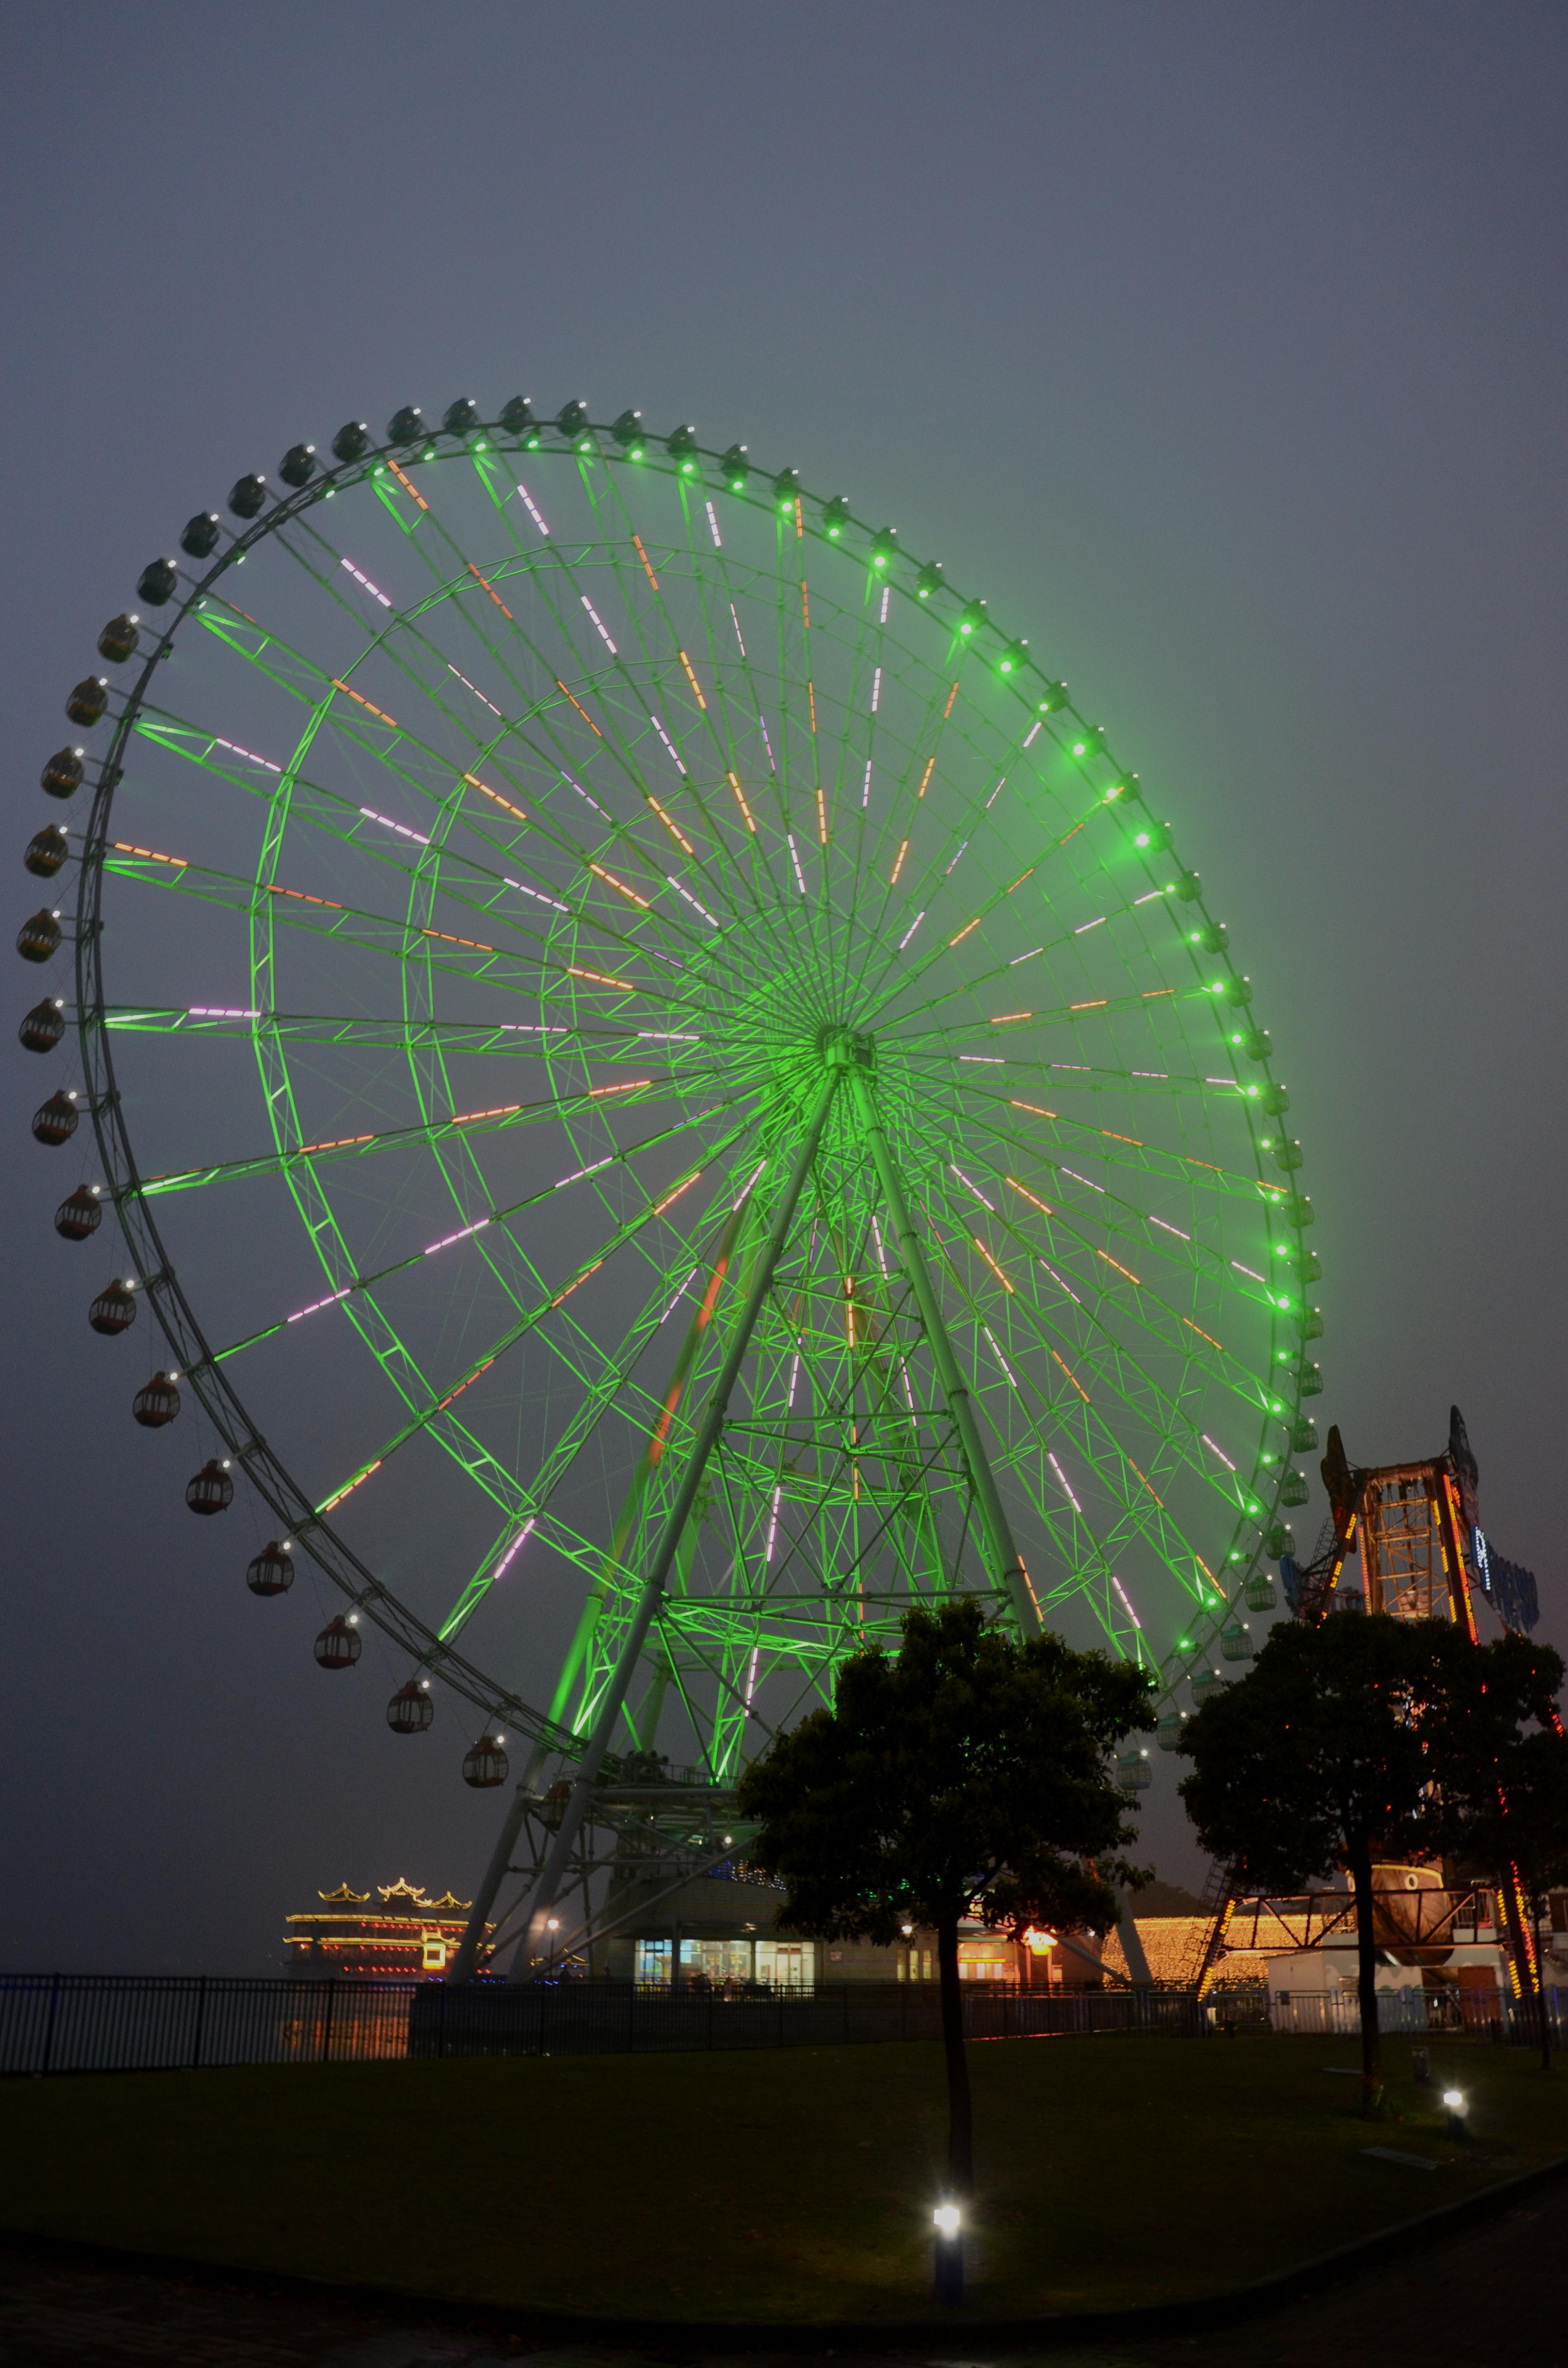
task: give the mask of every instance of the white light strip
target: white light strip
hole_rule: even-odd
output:
[[[391,609],[392,605],[390,599],[357,567],[345,556],[339,564],[384,608]]]
[[[617,646],[586,595],[581,595],[582,604],[597,630],[602,639],[612,655],[619,655]]]
[[[541,535],[548,538],[550,530],[540,513],[525,485],[518,482],[517,490],[521,496]]]
[[[369,808],[361,807],[359,811],[362,815],[392,830],[399,836],[426,847],[430,845],[430,838]]]

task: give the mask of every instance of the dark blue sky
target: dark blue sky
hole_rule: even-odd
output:
[[[1483,1517],[1505,1551],[1541,1573],[1546,1634],[1568,1645],[1561,1533],[1563,489],[1564,17],[1545,6],[902,6],[548,9],[469,6],[59,7],[13,17],[5,88],[6,638],[15,921],[39,901],[16,859],[46,806],[34,783],[98,630],[187,515],[302,436],[324,445],[343,418],[524,392],[732,438],[889,518],[1031,638],[1165,793],[1272,1028],[1319,1217],[1326,1418],[1365,1461],[1437,1451],[1457,1397],[1482,1462]],[[30,1965],[263,1967],[287,1909],[341,1878],[472,1885],[496,1812],[386,1734],[378,1699],[342,1699],[177,1503],[186,1461],[130,1424],[124,1360],[85,1330],[81,1268],[50,1228],[59,1175],[26,1133],[44,1067],[9,1037],[6,1703],[1,1750],[9,1840],[0,1960]],[[1147,1831],[1165,1873],[1191,1871],[1165,1772]],[[38,978],[16,965],[18,1018]]]

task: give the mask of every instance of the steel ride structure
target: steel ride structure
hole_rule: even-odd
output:
[[[392,1680],[392,1732],[425,1733],[439,1690],[463,1705],[466,1781],[494,1788],[523,1762],[459,1971],[510,1872],[519,1975],[538,1962],[546,1910],[616,1850],[722,1853],[739,1764],[830,1689],[842,1656],[894,1635],[906,1606],[967,1588],[1025,1634],[1043,1622],[1139,1661],[1164,1702],[1221,1654],[1243,1660],[1306,1486],[1289,1456],[1314,1445],[1311,1220],[1267,1030],[1159,803],[1031,650],[884,529],[749,458],[570,404],[547,422],[521,397],[485,421],[472,402],[290,450],[277,488],[248,475],[150,566],[66,709],[97,740],[51,758],[42,786],[86,813],[32,839],[29,870],[77,865],[74,894],[21,932],[29,959],[74,939],[74,987],[28,1014],[22,1041],[81,1063],[33,1121],[40,1141],[86,1151],[56,1226],[87,1243],[112,1203],[132,1270],[96,1277],[95,1326],[124,1332],[145,1301],[170,1352],[134,1399],[138,1420],[161,1429],[189,1393],[207,1456],[186,1495],[196,1512],[250,1508],[256,1593],[318,1597],[322,1666],[346,1670],[373,1641]]]
[[[1536,1575],[1499,1555],[1480,1524],[1478,1465],[1460,1408],[1451,1405],[1447,1446],[1437,1455],[1385,1466],[1352,1465],[1336,1425],[1331,1426],[1320,1472],[1331,1508],[1311,1559],[1300,1565],[1290,1553],[1281,1557],[1281,1583],[1291,1614],[1306,1623],[1364,1611],[1409,1620],[1449,1619],[1476,1645],[1482,1639],[1477,1609],[1485,1605],[1502,1630],[1528,1635],[1540,1619]],[[1195,1939],[1186,1977],[1200,1997],[1212,1982],[1233,1933],[1269,1920],[1302,1947],[1319,1946],[1354,1920],[1345,1895],[1313,1895],[1288,1903],[1246,1896],[1227,1866],[1211,1864],[1202,1898],[1207,1922]],[[1538,1943],[1517,1870],[1509,1869],[1501,1882],[1510,1982],[1515,1998],[1531,1995]],[[1400,1936],[1408,1943],[1440,1947],[1455,1924],[1476,1914],[1474,1886],[1403,1904],[1432,1911]],[[1359,1554],[1363,1584],[1358,1588],[1347,1579],[1346,1564]]]

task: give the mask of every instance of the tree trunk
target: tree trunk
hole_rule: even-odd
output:
[[[1375,2113],[1381,2102],[1381,2045],[1376,1980],[1376,1950],[1373,1927],[1374,1906],[1369,1845],[1364,1837],[1353,1841],[1347,1852],[1347,1862],[1357,1902],[1358,1987],[1362,2044],[1361,2106],[1364,2113]]]
[[[958,1921],[956,1918],[937,1924],[937,1932],[943,2033],[949,2112],[949,2180],[954,2200],[970,2198],[973,2186],[972,2114],[958,1957]]]

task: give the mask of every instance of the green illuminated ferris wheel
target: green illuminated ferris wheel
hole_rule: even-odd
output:
[[[1143,1664],[1170,1712],[1267,1606],[1312,1389],[1309,1220],[1267,1034],[1159,803],[1029,651],[894,537],[748,458],[569,405],[547,424],[519,399],[491,423],[460,402],[435,431],[414,411],[286,456],[278,490],[248,477],[141,579],[142,615],[105,630],[122,680],[79,685],[71,711],[103,744],[51,759],[46,789],[95,783],[85,833],[40,832],[32,869],[78,859],[76,1011],[83,1098],[46,1102],[34,1131],[62,1148],[85,1105],[97,1142],[59,1226],[85,1241],[112,1199],[135,1266],[99,1292],[115,1330],[148,1300],[172,1347],[137,1406],[155,1425],[189,1393],[210,1452],[188,1501],[254,1508],[258,1594],[307,1576],[332,1616],[316,1645],[328,1668],[381,1651],[395,1732],[424,1732],[443,1690],[463,1698],[469,1781],[498,1783],[520,1736],[532,1782],[655,1748],[724,1787],[755,1745],[828,1692],[842,1656],[894,1634],[907,1605],[964,1588],[1025,1632],[1041,1622]]]

